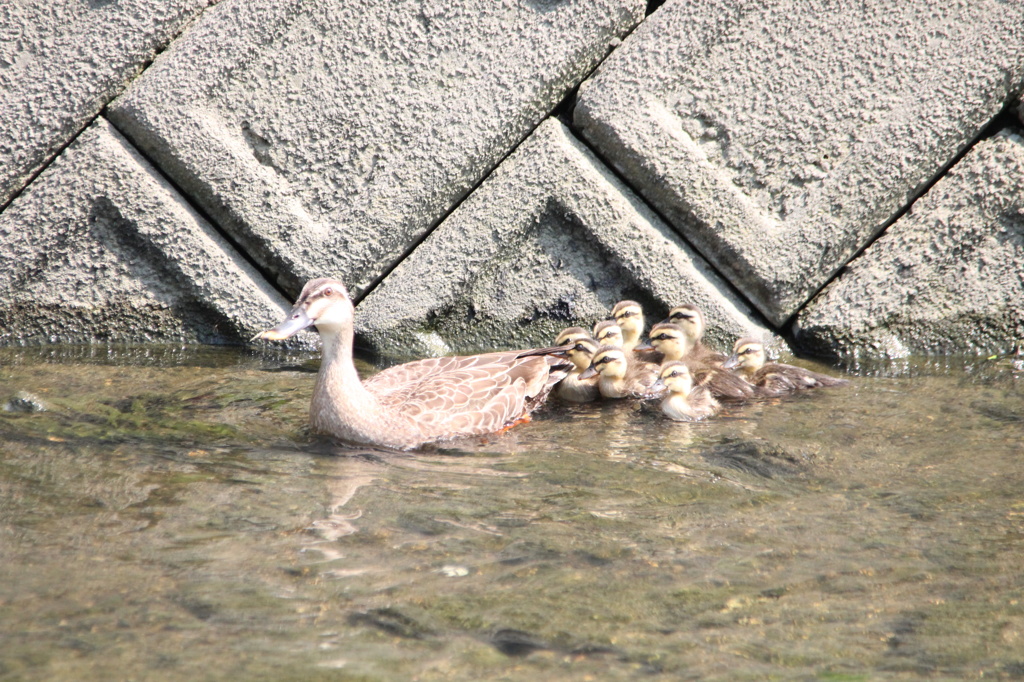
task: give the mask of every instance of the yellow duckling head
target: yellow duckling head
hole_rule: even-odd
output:
[[[751,375],[765,365],[766,359],[764,344],[758,339],[748,337],[739,339],[734,345],[733,353],[721,367],[728,369],[737,369],[746,375]]]
[[[606,345],[598,348],[593,357],[590,368],[582,374],[580,378],[587,378],[599,373],[603,378],[612,379],[620,379],[625,378],[628,368],[625,352],[620,348]]]
[[[611,320],[606,320],[597,323],[594,328],[594,333],[593,338],[600,344],[621,348],[623,344],[623,334],[621,329],[615,321]]]
[[[675,361],[664,364],[659,371],[659,383],[665,387],[670,393],[681,395],[685,397],[689,395],[693,388],[693,378],[689,368],[686,364],[682,362]]]
[[[644,329],[645,323],[643,312],[639,303],[631,300],[625,300],[617,303],[613,308],[611,314],[621,330],[623,339],[623,347],[631,349],[638,345]]]
[[[583,328],[578,326],[567,328],[561,331],[554,341],[554,346],[561,346],[568,345],[584,338],[591,339],[591,334]]]
[[[569,349],[566,353],[578,372],[584,372],[591,366],[594,356],[598,349],[598,343],[588,336],[584,336],[575,340],[573,347]],[[558,345],[566,345],[567,341]]]
[[[682,359],[689,351],[691,347],[691,341],[683,328],[673,323],[662,322],[653,326],[650,333],[650,341],[652,346],[663,354],[665,361],[677,361]]]
[[[706,324],[703,312],[697,306],[690,304],[684,304],[671,309],[665,322],[673,323],[679,326],[693,343],[702,340],[706,328]]]

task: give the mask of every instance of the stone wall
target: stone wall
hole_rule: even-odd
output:
[[[733,0],[670,0],[652,10],[637,0],[485,0],[376,2],[372,0],[126,0],[113,3],[60,0],[34,8],[15,1],[0,12],[0,343],[143,341],[241,343],[282,316],[306,279],[326,275],[341,277],[356,297],[359,341],[384,354],[439,353],[548,343],[558,328],[598,320],[621,297],[640,300],[654,322],[672,305],[694,301],[708,313],[712,343],[725,347],[740,333],[786,340],[796,349],[837,357],[1010,352],[1024,337],[1024,169],[1020,94],[1024,81],[1024,0],[869,2],[846,8],[802,0],[743,3]]]

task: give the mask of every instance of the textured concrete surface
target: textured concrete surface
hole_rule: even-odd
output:
[[[102,117],[79,136],[0,216],[0,345],[40,342],[145,341],[237,342],[246,340],[269,323],[280,321],[291,306],[274,290],[140,158]]]
[[[110,109],[110,120],[156,163],[286,290],[296,293],[307,278],[326,275],[341,276],[356,295],[397,261],[592,69],[620,37],[643,18],[644,3],[637,0],[462,0],[409,0],[387,3],[370,0],[222,0],[166,52]]]
[[[1021,1],[978,0],[839,3],[830,5],[810,0],[774,0],[764,3],[670,0],[642,24],[581,88],[573,121],[618,171],[774,323],[783,323],[961,151],[1020,89],[1024,76],[1024,25]]]
[[[878,356],[900,357],[912,353],[1006,353],[1024,339],[1024,140],[1018,133],[1003,132],[978,144],[873,244],[799,314],[795,332],[799,345],[837,357]]]
[[[42,2],[7,0],[0,2],[0,208],[4,205],[114,97],[210,0],[49,0]]]
[[[727,349],[738,335],[753,334],[773,338],[760,321],[685,243],[626,188],[559,122],[549,118],[405,260],[356,307],[357,338],[383,354],[437,354],[488,349],[550,345],[560,329],[578,324],[589,329],[596,320],[607,318],[613,303],[626,298],[640,302],[649,315],[648,325],[661,320],[671,306],[689,301],[705,309],[710,344]]]

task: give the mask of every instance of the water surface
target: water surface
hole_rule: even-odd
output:
[[[553,407],[509,433],[417,455],[347,448],[309,436],[305,426],[316,355],[142,347],[130,349],[64,348],[0,351],[0,572],[0,679],[508,680],[825,679],[1024,677],[1024,368],[1007,357],[852,368],[852,386],[731,408],[711,422],[669,423],[651,406],[623,403]]]

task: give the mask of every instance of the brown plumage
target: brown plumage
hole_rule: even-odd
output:
[[[410,449],[432,442],[496,432],[528,418],[529,414],[543,403],[554,386],[569,371],[570,364],[559,355],[565,348],[499,352],[471,356],[430,358],[388,368],[362,383],[352,361],[354,307],[342,282],[326,278],[308,281],[288,318],[274,329],[262,333],[257,338],[284,339],[314,324],[323,340],[322,360],[312,397],[310,420],[313,430],[353,443]]]
[[[556,338],[554,342],[554,346],[561,346],[573,343],[582,338],[591,338],[591,333],[581,327],[573,326],[562,330]]]
[[[668,316],[664,322],[676,324],[684,333],[688,340],[687,362],[698,362],[703,365],[720,366],[727,358],[726,354],[714,351],[703,343],[703,339],[706,329],[706,324],[704,314],[700,308],[691,304],[684,304],[671,309]]]
[[[694,421],[703,419],[715,414],[720,406],[705,386],[694,386],[694,380],[689,368],[684,362],[669,362],[662,366],[658,381],[667,389],[668,393],[661,402],[662,412],[671,419],[678,421]]]
[[[692,351],[692,340],[682,327],[673,323],[662,322],[653,326],[650,335],[652,345],[663,354],[664,363],[681,361],[687,364],[696,385],[705,387],[717,399],[735,401],[749,400],[757,396],[759,392],[756,387],[736,375],[712,365],[703,364]]]
[[[737,372],[753,385],[759,388],[763,395],[777,396],[800,390],[849,384],[847,380],[829,376],[798,367],[780,363],[767,363],[764,346],[761,341],[749,337],[738,340],[734,346],[734,352],[722,367],[729,369],[736,368]]]

